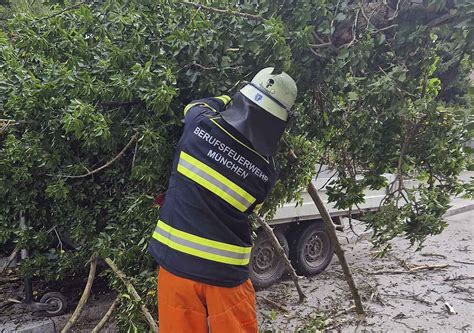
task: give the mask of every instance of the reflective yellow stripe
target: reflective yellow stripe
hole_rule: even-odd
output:
[[[157,226],[159,228],[166,231],[171,234],[183,239],[189,240],[189,241],[218,249],[241,254],[249,254],[251,251],[251,247],[243,247],[230,244],[222,242],[212,240],[202,237],[194,235],[172,227],[159,219]]]
[[[182,150],[180,157],[199,168],[201,170],[212,176],[227,186],[240,195],[250,203],[254,203],[256,199],[251,195],[243,189],[233,182],[227,178],[211,168],[207,165],[190,155],[183,151]]]
[[[236,200],[231,196],[210,182],[182,166],[178,165],[177,171],[181,173],[197,183],[215,194],[242,212],[246,211],[248,208]]]
[[[246,265],[249,263],[249,259],[242,259],[244,260],[223,257],[219,255],[209,253],[191,248],[177,243],[158,234],[158,233],[154,232],[153,237],[157,240],[161,242],[169,247],[181,252],[182,252],[209,260],[223,263],[227,264],[238,265]]]
[[[229,103],[231,99],[232,98],[226,95],[221,95],[223,96],[214,97],[222,101],[224,104],[225,105]]]
[[[218,113],[217,110],[216,110],[208,104],[203,102],[194,102],[196,103],[191,103],[187,105],[184,109],[184,115],[186,115],[186,114],[189,110],[190,109],[195,106],[201,105],[206,107],[213,111],[213,112]]]
[[[186,115],[186,114],[189,110],[190,109],[194,106],[201,104],[202,103],[196,102],[198,103],[191,103],[187,105],[186,106],[184,109],[184,115]]]
[[[160,220],[153,234],[153,238],[167,246],[181,252],[209,260],[234,265],[248,265],[250,258],[251,247],[241,247],[230,244],[219,242],[201,237],[173,228]]]
[[[210,118],[211,121],[234,140],[242,145],[256,154],[260,157],[266,162],[269,163],[269,160],[255,150],[245,144],[239,140],[215,121],[215,118]]]

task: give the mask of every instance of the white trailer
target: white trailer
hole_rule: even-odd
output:
[[[288,203],[279,208],[274,217],[269,223],[274,229],[275,234],[292,262],[297,274],[309,276],[320,273],[328,266],[332,259],[334,250],[319,213],[313,201],[305,190],[302,194],[303,203],[297,207],[295,202]],[[257,238],[251,253],[250,270],[251,280],[255,286],[261,288],[269,286],[279,280],[286,268],[277,255],[270,241],[262,230],[257,230]],[[313,183],[319,191],[319,193],[335,223],[338,230],[343,231],[342,218],[351,215],[356,218],[362,213],[378,210],[381,202],[387,192],[387,188],[383,188],[378,191],[365,191],[365,202],[359,205],[360,211],[357,207],[351,211],[336,209],[333,204],[327,203],[326,186],[333,172],[324,169]],[[389,184],[393,179],[394,175],[385,175]]]

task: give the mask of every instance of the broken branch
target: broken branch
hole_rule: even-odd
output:
[[[202,9],[211,12],[221,14],[231,14],[229,15],[244,17],[244,18],[256,20],[260,22],[265,20],[264,18],[258,15],[254,15],[252,14],[235,11],[227,9],[220,9],[207,6],[203,5],[199,3],[186,1],[181,1],[182,4],[192,6],[198,9]]]
[[[474,279],[474,275],[458,275],[460,276],[449,277],[444,279],[444,281],[456,281],[461,280]]]
[[[326,230],[331,240],[334,245],[335,252],[338,258],[344,273],[345,278],[350,288],[355,305],[357,313],[363,315],[365,314],[361,299],[358,291],[357,286],[354,280],[349,266],[345,257],[344,251],[341,246],[338,239],[334,223],[318,193],[316,188],[311,181],[308,185],[307,190],[314,202],[317,207],[320,214],[325,225]]]
[[[306,297],[301,288],[298,281],[299,279],[296,273],[279,242],[270,226],[258,215],[256,217],[257,221],[269,238],[277,252],[278,255],[282,260],[290,273],[290,275],[296,287],[299,297],[299,302],[303,302]]]
[[[6,271],[10,265],[16,257],[20,249],[16,247],[10,255],[7,262],[3,268],[0,274],[1,275],[3,275]]]
[[[119,301],[120,297],[118,295],[113,302],[104,316],[94,328],[92,331],[92,333],[98,333],[103,327],[110,318],[112,314],[115,310],[119,303]]]
[[[285,307],[274,301],[263,296],[261,296],[261,299],[280,310],[284,312],[288,312],[288,311]]]
[[[77,306],[74,312],[67,322],[63,329],[62,328],[61,333],[68,333],[71,328],[78,318],[81,313],[84,306],[88,300],[90,295],[91,288],[96,274],[97,259],[94,255],[91,259],[90,269],[88,279],[85,287],[81,297]]]
[[[75,175],[61,175],[61,177],[68,178],[83,178],[94,174],[106,168],[117,160],[122,157],[125,152],[132,144],[136,139],[139,133],[135,133],[130,140],[126,145],[116,156],[106,163],[100,167],[89,172],[85,174],[81,175],[73,176]]]
[[[421,270],[430,270],[441,269],[445,268],[449,266],[449,264],[442,264],[438,265],[425,265],[417,266],[407,270],[384,270],[373,272],[368,272],[366,273],[374,275],[385,274],[406,274],[415,273]]]
[[[146,307],[143,303],[141,298],[132,284],[128,281],[128,277],[120,270],[110,258],[104,258],[105,261],[120,280],[124,283],[128,290],[136,301],[140,304],[140,307],[153,332],[158,332],[158,327],[156,322]]]
[[[78,3],[65,8],[62,10],[45,17],[41,18],[38,19],[37,22],[40,22],[60,15],[66,12],[77,8],[83,5],[87,4],[87,1],[82,1]]]

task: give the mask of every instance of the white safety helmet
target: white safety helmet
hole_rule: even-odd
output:
[[[267,67],[258,72],[249,84],[245,85],[240,91],[242,94],[260,107],[274,116],[286,122],[290,113],[290,110],[294,103],[297,95],[297,87],[295,82],[289,75],[284,72],[277,74],[272,74],[274,67]]]

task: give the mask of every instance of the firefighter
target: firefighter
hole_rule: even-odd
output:
[[[233,97],[223,96],[195,100],[184,108],[184,131],[177,147],[166,197],[160,211],[160,215],[149,246],[149,251],[160,267],[158,275],[158,308],[161,333],[175,332],[258,332],[255,305],[255,292],[249,278],[249,263],[252,245],[249,215],[259,209],[275,183],[277,174],[273,157],[286,126],[297,92],[295,81],[286,73],[273,74],[273,68],[269,67],[262,70]]]

